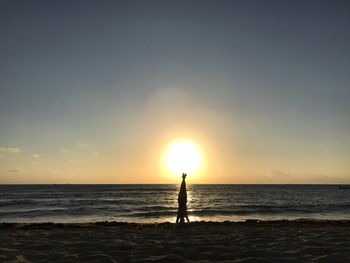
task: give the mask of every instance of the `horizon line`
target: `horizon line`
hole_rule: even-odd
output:
[[[177,185],[177,183],[0,183],[0,186],[13,185]],[[350,185],[350,183],[188,183],[188,185]]]

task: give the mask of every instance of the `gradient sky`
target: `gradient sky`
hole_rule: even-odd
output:
[[[200,175],[188,181],[194,183],[350,183],[350,1],[242,1],[31,1],[0,1],[0,183],[177,183],[181,178],[170,177],[159,161],[168,142],[177,137],[191,138],[199,144],[206,157],[205,166]]]

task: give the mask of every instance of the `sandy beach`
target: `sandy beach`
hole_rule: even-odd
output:
[[[252,221],[242,222],[196,222],[180,226],[171,223],[153,224],[144,224],[109,222],[102,222],[87,224],[14,224],[4,223],[0,224],[0,262],[15,262],[19,263],[38,262],[350,262],[350,221],[324,221],[320,222],[308,221]]]

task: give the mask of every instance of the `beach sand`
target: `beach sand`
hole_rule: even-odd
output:
[[[15,262],[19,263],[38,262],[350,262],[350,221],[266,221],[262,222],[253,220],[244,222],[199,222],[178,226],[172,223],[148,224],[105,222],[86,224],[12,224],[4,223],[0,224],[0,262]]]

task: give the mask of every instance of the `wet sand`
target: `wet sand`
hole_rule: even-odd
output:
[[[244,222],[199,222],[178,226],[172,223],[152,224],[143,224],[108,222],[85,224],[10,224],[4,223],[0,224],[0,262],[15,262],[19,263],[38,262],[350,262],[350,221],[263,221],[248,221]]]

